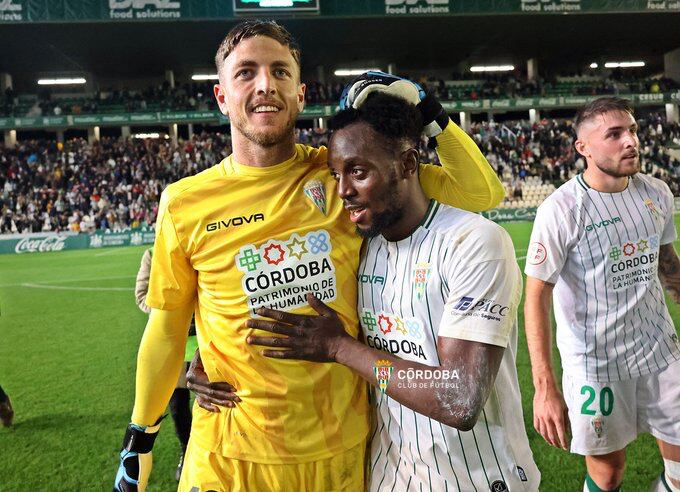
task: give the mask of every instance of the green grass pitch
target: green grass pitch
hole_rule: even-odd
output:
[[[143,251],[141,247],[19,255],[0,255],[0,384],[12,397],[16,413],[14,427],[0,429],[0,491],[36,491],[111,490],[117,464],[117,455],[133,403],[133,387],[136,352],[145,323],[145,315],[134,305],[133,294],[134,277]],[[532,423],[532,386],[526,342],[520,329],[518,368],[526,425],[534,455],[542,474],[542,491],[581,491],[584,473],[583,458],[549,447],[534,430]],[[624,487],[628,490],[646,490],[663,468],[653,438],[643,435],[629,448]],[[180,450],[169,418],[165,423],[154,450],[155,464],[149,487],[150,491],[175,490],[173,475]],[[505,226],[512,236],[522,268],[532,223],[510,223]],[[676,328],[680,321],[680,307],[669,302]],[[680,217],[676,217],[676,227],[680,228]]]

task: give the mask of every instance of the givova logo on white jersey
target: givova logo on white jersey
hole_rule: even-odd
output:
[[[385,0],[385,10],[386,14],[395,15],[422,14],[445,13],[450,13],[449,0]]]
[[[177,0],[109,0],[109,13],[111,19],[155,19],[180,18],[181,3]]]
[[[269,240],[258,246],[253,244],[243,246],[235,257],[236,267],[243,272],[242,285],[244,292],[248,298],[248,305],[252,312],[261,307],[282,310],[288,310],[307,305],[306,293],[313,293],[326,303],[335,300],[337,296],[335,270],[331,257],[332,246],[329,234],[324,230],[317,230],[302,236],[296,233],[283,240]]]
[[[19,21],[23,20],[22,12],[23,6],[15,0],[0,0],[0,21],[6,22]]]

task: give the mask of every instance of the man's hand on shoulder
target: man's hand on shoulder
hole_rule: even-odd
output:
[[[248,328],[266,331],[280,336],[249,336],[247,340],[249,344],[267,347],[277,350],[265,349],[262,354],[270,358],[288,359],[299,359],[318,362],[335,362],[343,340],[354,340],[345,330],[340,319],[335,311],[311,294],[307,294],[307,302],[319,315],[301,315],[263,308],[257,309],[257,314],[270,319],[251,319],[246,322]]]

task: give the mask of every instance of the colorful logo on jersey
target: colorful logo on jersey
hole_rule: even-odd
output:
[[[241,280],[244,293],[247,297],[249,307],[253,313],[260,307],[283,310],[289,310],[306,305],[306,293],[314,293],[325,302],[334,301],[337,296],[335,270],[331,256],[332,248],[330,237],[326,230],[318,230],[302,235],[294,233],[286,239],[270,239],[259,245],[253,244],[244,245],[235,256],[235,267],[244,274]]]
[[[619,261],[622,257],[625,258],[633,257],[645,254],[649,250],[658,248],[659,242],[658,235],[654,235],[649,237],[636,240],[628,241],[620,245],[613,245],[610,249],[608,257],[614,261]]]
[[[317,180],[311,180],[306,183],[304,187],[304,193],[325,216],[326,214],[326,197],[324,185],[321,181]]]
[[[602,416],[603,415],[595,415],[595,416],[591,418],[591,425],[597,437],[597,438],[601,438],[602,435],[604,431],[604,420]]]
[[[539,242],[532,242],[529,246],[526,259],[530,265],[539,265],[545,262],[547,258],[547,250],[543,244]]]
[[[374,365],[374,371],[380,390],[383,394],[386,393],[387,387],[393,371],[394,369],[391,362],[387,360],[377,360]]]
[[[655,206],[654,202],[650,199],[648,198],[644,200],[644,202],[650,213],[651,213],[656,216],[658,216],[658,211]]]
[[[392,313],[381,312],[377,315],[369,309],[364,309],[360,318],[360,323],[366,334],[370,334],[378,329],[384,336],[389,333],[398,334],[412,338],[420,341],[423,337],[423,328],[421,322],[415,318],[403,318]]]
[[[413,287],[416,294],[417,299],[421,300],[426,291],[427,282],[431,268],[429,263],[417,263],[413,273]]]

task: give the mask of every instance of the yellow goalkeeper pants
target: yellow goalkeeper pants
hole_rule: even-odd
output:
[[[178,492],[260,492],[264,491],[281,492],[363,492],[365,488],[365,456],[366,444],[363,442],[339,455],[317,461],[295,464],[264,464],[232,459],[214,453],[200,447],[194,439],[190,439],[185,459]]]

